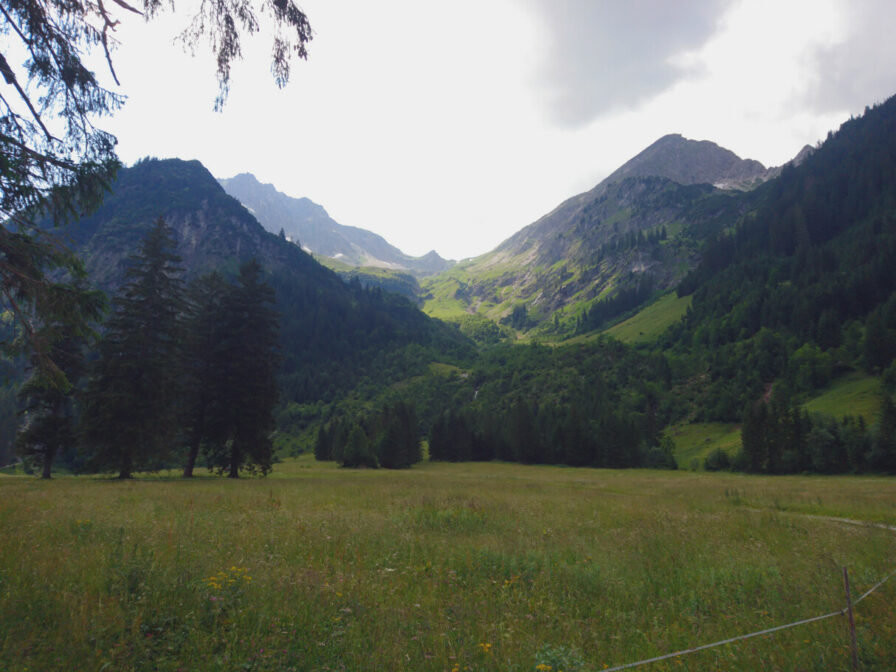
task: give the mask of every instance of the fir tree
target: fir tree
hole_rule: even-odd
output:
[[[226,442],[220,443],[209,455],[209,464],[236,479],[242,469],[266,474],[270,471],[273,455],[274,409],[278,400],[277,371],[279,363],[279,318],[274,308],[274,290],[263,281],[261,264],[254,259],[241,266],[236,283],[228,291],[223,301],[224,326],[221,345],[222,367],[221,425],[214,429],[214,435],[227,437]]]
[[[86,370],[84,347],[95,335],[88,327],[90,323],[99,319],[106,305],[105,297],[101,292],[87,289],[82,278],[75,278],[70,284],[58,284],[54,291],[63,292],[69,304],[68,313],[76,319],[66,317],[43,323],[34,336],[43,343],[55,369],[50,371],[42,365],[40,352],[31,351],[31,376],[18,393],[24,407],[25,421],[16,438],[17,450],[26,462],[37,461],[40,465],[42,478],[50,479],[54,459],[64,451],[74,452],[77,441],[75,397],[78,382]]]
[[[223,348],[226,313],[224,303],[229,287],[221,275],[214,272],[200,278],[191,285],[188,297],[188,312],[185,325],[185,349],[183,366],[184,384],[183,422],[187,441],[187,452],[183,475],[187,478],[192,477],[202,443],[211,446],[222,446],[227,438],[226,410],[223,400],[226,382],[224,378],[228,362]]]
[[[375,451],[381,467],[394,469],[407,468],[422,460],[418,421],[416,413],[412,406],[403,402],[398,402],[384,408],[380,420],[381,428]]]
[[[885,394],[882,399],[879,420],[874,433],[872,448],[869,458],[870,467],[875,470],[884,471],[890,473],[896,473],[896,404],[891,396]]]
[[[363,428],[354,422],[348,431],[345,448],[342,452],[341,463],[342,467],[366,467],[375,468],[379,466],[376,457],[371,449],[369,440]]]
[[[113,312],[100,345],[100,354],[88,389],[85,423],[85,437],[93,452],[91,461],[96,469],[118,469],[120,479],[131,478],[135,470],[160,468],[169,453],[176,436],[179,395],[178,365],[181,360],[181,319],[184,303],[179,263],[172,229],[160,218],[142,242],[127,272],[127,282],[113,301]]]

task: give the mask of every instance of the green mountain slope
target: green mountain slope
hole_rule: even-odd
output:
[[[490,350],[467,379],[459,380],[452,413],[439,421],[438,432],[472,443],[465,456],[490,445],[497,454],[516,446],[516,460],[557,460],[570,464],[614,464],[602,451],[609,445],[627,445],[626,456],[641,465],[661,461],[673,442],[679,458],[700,461],[716,449],[743,451],[740,468],[775,473],[865,471],[896,471],[896,412],[881,405],[896,383],[896,275],[891,271],[896,252],[896,98],[846,123],[811,154],[750,192],[732,193],[705,186],[682,186],[661,178],[630,177],[606,187],[588,211],[581,200],[566,215],[578,235],[552,241],[571,259],[582,259],[582,239],[606,243],[607,228],[601,206],[614,209],[620,228],[658,216],[653,212],[619,208],[627,193],[638,195],[628,203],[667,207],[681,218],[681,227],[649,242],[679,250],[692,242],[700,263],[683,272],[677,291],[637,311],[641,296],[618,285],[581,313],[580,322],[596,313],[610,322],[630,309],[635,315],[598,335],[583,334],[552,347],[502,346]],[[523,303],[515,303],[528,277],[547,276],[538,262],[551,251],[546,239],[528,232],[507,247],[455,269],[427,285],[434,296],[430,309],[501,316],[515,329],[532,329],[538,289]],[[609,350],[608,334],[620,337],[638,348]],[[591,379],[589,371],[617,358],[621,365]],[[597,211],[602,223],[588,230],[587,214]],[[607,408],[618,409],[616,421],[601,419]],[[511,251],[529,254],[521,268]],[[483,297],[483,287],[492,287],[498,298]],[[489,386],[500,384],[500,396],[493,397]],[[739,427],[751,429],[742,439]]]
[[[524,330],[540,325],[542,330],[568,333],[598,328],[603,321],[584,312],[600,300],[620,298],[608,313],[619,314],[677,285],[699,259],[699,251],[706,237],[732,225],[752,207],[752,202],[735,191],[764,182],[778,174],[779,169],[767,169],[756,161],[744,160],[710,142],[697,142],[674,135],[661,138],[588,192],[573,197],[490,252],[423,282],[426,313],[451,318],[477,313]]]
[[[896,97],[846,123],[799,167],[784,170],[780,177],[754,192],[760,200],[755,214],[707,246],[700,264],[682,283],[678,293],[694,297],[685,319],[662,338],[664,347],[702,361],[704,382],[694,397],[705,419],[736,420],[748,403],[767,396],[772,385],[781,398],[798,398],[824,386],[836,373],[859,369],[874,374],[890,368],[896,355],[896,276],[891,267],[896,254]]]
[[[379,387],[426,370],[433,359],[464,360],[473,354],[470,346],[457,330],[429,318],[402,297],[357,283],[348,284],[295,245],[265,230],[237,200],[228,195],[198,161],[148,160],[122,170],[100,210],[70,227],[65,232],[84,259],[93,280],[111,293],[121,284],[129,256],[152,223],[161,216],[174,228],[187,280],[212,270],[231,274],[241,262],[256,257],[262,262],[271,285],[275,288],[281,319],[283,365],[280,378],[284,405],[327,403],[361,386]]]

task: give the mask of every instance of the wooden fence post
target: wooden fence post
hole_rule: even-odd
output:
[[[851,643],[852,668],[854,672],[858,672],[859,668],[858,652],[856,635],[850,588],[848,573],[847,569],[844,565],[843,570],[843,575],[846,595],[848,620],[850,633]]]

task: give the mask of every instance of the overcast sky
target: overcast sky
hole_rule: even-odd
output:
[[[590,187],[667,132],[714,142],[768,166],[781,164],[853,115],[896,92],[896,4],[890,0],[702,0],[455,0],[449,3],[418,0],[298,0],[315,30],[308,61],[295,63],[289,87],[278,91],[270,77],[267,41],[246,45],[244,62],[234,67],[231,95],[222,114],[211,111],[217,89],[211,52],[200,48],[194,59],[172,42],[184,15],[166,16],[147,25],[127,18],[118,31],[122,42],[114,60],[128,104],[102,126],[118,135],[120,157],[128,164],[144,156],[199,159],[220,179],[247,171],[292,197],[307,197],[324,206],[337,222],[373,230],[409,254],[421,255],[433,248],[445,257],[459,259],[484,253],[564,200]]]

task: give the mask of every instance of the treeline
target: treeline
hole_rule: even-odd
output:
[[[408,468],[422,460],[421,434],[416,411],[412,405],[400,401],[385,405],[375,414],[355,419],[341,418],[320,426],[314,446],[314,457],[319,460],[334,460],[344,467],[358,467],[398,469]]]
[[[449,410],[438,417],[432,427],[429,437],[429,456],[431,460],[453,462],[498,460],[528,464],[552,464],[612,468],[648,467],[653,468],[678,468],[673,455],[674,445],[669,441],[663,441],[638,422],[635,416],[616,413],[609,409],[591,409],[575,404],[562,407],[534,407],[519,401],[503,416],[469,410],[465,412]]]
[[[138,251],[130,260],[126,282],[112,301],[112,311],[92,355],[88,358],[89,335],[66,333],[65,323],[44,325],[40,336],[50,345],[59,380],[47,380],[46,367],[33,366],[33,373],[20,392],[26,415],[16,445],[27,464],[38,466],[43,476],[49,478],[54,460],[61,457],[73,471],[117,471],[119,478],[130,478],[137,471],[183,466],[184,476],[191,477],[200,455],[205,466],[234,478],[243,470],[269,472],[273,457],[274,408],[278,398],[278,314],[273,310],[274,294],[263,278],[260,264],[255,260],[243,264],[232,282],[215,273],[200,278],[185,289],[171,229],[160,218],[141,243]],[[69,297],[72,308],[95,320],[101,316],[103,299],[99,292],[82,288],[78,296]]]
[[[670,443],[661,441],[662,431],[674,410],[667,404],[671,373],[662,355],[644,355],[608,338],[580,346],[551,348],[537,345],[495,345],[482,352],[474,366],[467,370],[445,368],[441,373],[409,381],[399,391],[404,400],[413,400],[421,433],[429,438],[429,459],[437,461],[497,460],[527,463],[617,467],[674,467]],[[337,452],[349,445],[350,427],[360,413],[346,407],[318,436],[315,455],[345,462],[345,454]],[[364,420],[360,424],[376,457],[380,422]]]
[[[667,230],[664,225],[658,228],[648,229],[645,236],[644,230],[632,231],[614,236],[612,241],[602,244],[592,258],[592,263],[598,262],[608,256],[631,249],[645,248],[653,248],[667,239]]]
[[[896,406],[889,395],[883,395],[879,421],[875,426],[869,427],[863,417],[847,415],[840,419],[809,413],[799,407],[774,399],[769,402],[763,401],[750,405],[744,413],[741,435],[743,448],[732,457],[719,449],[706,458],[704,465],[708,470],[732,470],[768,474],[790,474],[811,472],[824,474],[873,472],[896,473]]]

